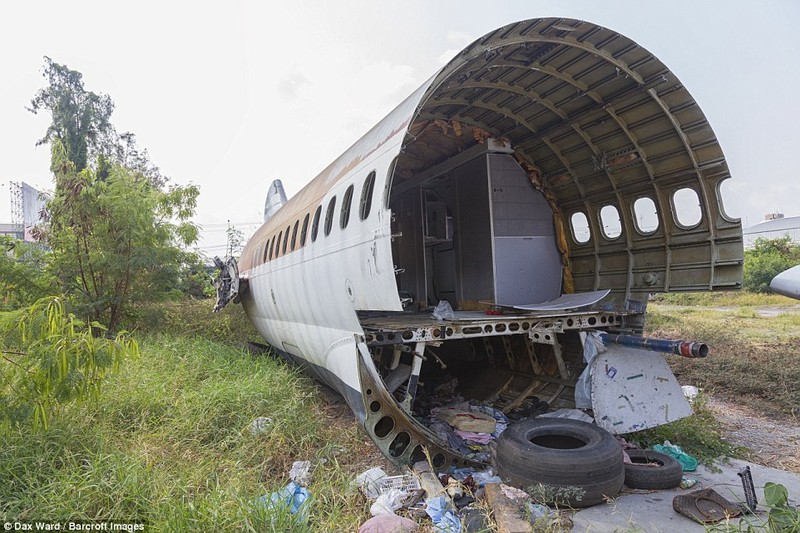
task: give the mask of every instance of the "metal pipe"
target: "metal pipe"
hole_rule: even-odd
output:
[[[615,335],[601,332],[600,337],[605,345],[617,344],[633,348],[644,349],[683,356],[689,358],[702,358],[707,356],[709,351],[708,346],[704,343],[693,341],[672,340],[647,338],[629,335]]]

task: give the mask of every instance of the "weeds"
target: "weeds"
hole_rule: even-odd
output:
[[[734,457],[741,455],[745,450],[724,439],[721,424],[707,407],[707,398],[701,393],[693,402],[693,415],[668,424],[626,435],[626,439],[644,449],[668,440],[674,443],[679,443],[684,452],[695,457],[701,462],[712,468],[715,461],[721,458]]]
[[[796,415],[800,410],[800,314],[782,314],[766,317],[754,312],[752,308],[740,307],[729,310],[716,310],[697,308],[673,308],[657,304],[648,307],[646,335],[664,338],[680,338],[704,341],[709,345],[710,355],[704,359],[669,358],[670,365],[681,382],[698,386],[716,395],[733,397],[763,412]]]
[[[364,503],[348,485],[366,461],[375,461],[378,455],[353,423],[342,424],[331,406],[322,403],[309,379],[280,362],[267,357],[253,357],[224,344],[208,340],[154,335],[141,338],[141,358],[127,365],[107,383],[97,404],[76,404],[65,407],[48,432],[33,433],[22,428],[3,433],[0,449],[0,520],[140,520],[156,531],[285,531],[291,521],[291,531],[355,530],[368,515]],[[292,461],[306,458],[318,465],[310,490],[316,501],[311,505],[310,525],[299,527],[293,515],[256,504],[260,498],[286,485]],[[270,416],[272,423],[266,432],[254,436],[247,426],[258,416]]]

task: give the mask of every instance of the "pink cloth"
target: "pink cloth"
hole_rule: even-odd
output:
[[[393,514],[381,514],[371,518],[359,527],[358,533],[402,533],[415,531],[419,528],[418,524],[410,519]]]
[[[460,430],[456,429],[454,433],[463,439],[467,441],[482,444],[487,444],[495,439],[488,433],[480,433]]]

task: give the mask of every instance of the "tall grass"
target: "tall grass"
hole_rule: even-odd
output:
[[[665,338],[679,338],[703,341],[709,345],[710,355],[704,359],[669,358],[670,365],[682,383],[695,385],[704,388],[709,392],[735,399],[767,414],[800,415],[800,314],[785,313],[774,316],[763,316],[750,307],[740,307],[727,310],[718,310],[699,307],[680,307],[664,306],[657,304],[648,306],[647,335]]]
[[[320,400],[317,389],[306,376],[267,356],[253,356],[223,343],[201,338],[172,337],[152,333],[141,339],[142,358],[125,366],[104,388],[99,402],[65,406],[48,432],[34,432],[24,427],[0,435],[0,520],[95,520],[144,521],[152,531],[321,531],[354,530],[368,515],[364,501],[349,486],[350,480],[379,456],[353,423],[341,423],[340,411]],[[310,524],[300,524],[287,511],[271,510],[256,503],[260,497],[287,485],[289,468],[294,460],[310,460],[318,466],[309,489],[313,495]],[[248,430],[251,420],[263,416],[273,420],[264,434],[254,435]]]

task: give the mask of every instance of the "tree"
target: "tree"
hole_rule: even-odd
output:
[[[190,245],[197,240],[197,228],[191,221],[199,193],[197,186],[173,187],[163,191],[139,174],[119,164],[106,164],[102,169],[94,170],[87,168],[78,171],[60,141],[54,139],[52,149],[52,167],[55,173],[56,186],[54,196],[48,205],[48,226],[43,232],[53,254],[51,263],[63,291],[73,298],[77,311],[89,322],[99,322],[115,333],[132,298],[151,300],[168,292],[175,277],[169,275],[185,256],[179,245]]]
[[[95,159],[99,154],[112,152],[111,146],[115,143],[116,134],[110,120],[114,107],[113,102],[109,96],[86,91],[83,84],[82,74],[52,61],[49,57],[45,57],[44,75],[50,85],[36,93],[28,110],[35,114],[42,110],[49,111],[53,119],[44,136],[37,142],[37,146],[58,140],[64,146],[67,159],[73,163],[75,170],[79,172],[86,168],[90,160]]]
[[[150,160],[146,150],[140,150],[132,133],[118,134],[110,120],[115,105],[109,96],[87,91],[83,83],[82,74],[45,57],[44,73],[49,85],[35,94],[29,110],[35,113],[45,110],[51,113],[52,121],[44,136],[37,144],[49,143],[51,147],[51,167],[55,180],[55,195],[47,205],[46,222],[39,233],[53,252],[48,263],[62,293],[68,296],[76,312],[88,323],[99,323],[115,333],[132,299],[152,300],[171,293],[190,262],[179,245],[190,245],[197,240],[197,227],[189,221],[194,213],[199,192],[196,186],[166,186],[167,180]]]
[[[55,280],[50,274],[47,268],[49,253],[47,249],[37,243],[29,243],[3,235],[0,239],[0,310],[9,309],[16,309],[33,304],[38,299],[57,292]]]
[[[94,93],[85,89],[81,73],[57,63],[45,56],[44,76],[48,81],[48,86],[38,91],[32,100],[28,110],[35,114],[43,110],[51,113],[52,121],[44,136],[37,141],[37,146],[58,141],[64,146],[66,159],[72,162],[75,171],[79,172],[90,166],[94,167],[99,178],[105,179],[112,164],[116,163],[149,180],[154,185],[161,188],[168,180],[149,159],[148,151],[138,147],[135,135],[129,132],[118,134],[110,120],[115,106],[109,95]]]
[[[46,298],[38,301],[27,310],[0,315],[0,413],[0,426],[8,424],[18,425],[31,421],[34,427],[46,428],[53,409],[62,404],[84,398],[96,398],[106,376],[117,369],[124,359],[138,357],[138,343],[121,333],[111,338],[93,335],[103,327],[99,324],[86,324],[65,311],[64,304],[59,298]]]
[[[226,254],[229,257],[239,257],[244,245],[244,234],[241,230],[237,229],[228,221],[228,226],[226,232],[227,243]]]
[[[800,263],[800,245],[793,243],[787,235],[786,237],[770,240],[762,238],[756,240],[753,248],[745,251],[743,288],[753,292],[769,292],[769,284],[776,275]]]

